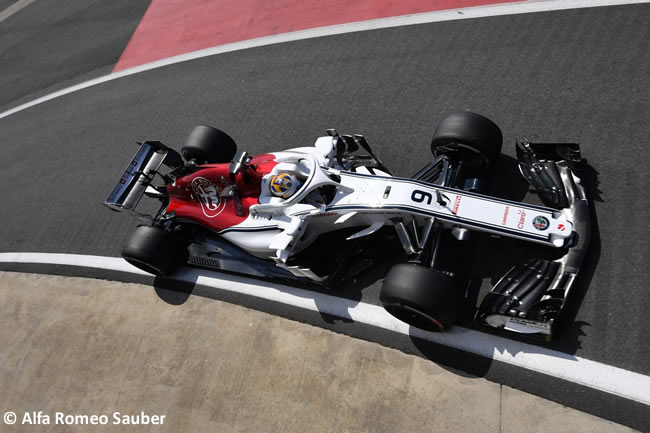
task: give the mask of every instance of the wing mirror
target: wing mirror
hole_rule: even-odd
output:
[[[229,168],[229,173],[232,178],[237,174],[250,162],[251,158],[246,151],[241,151],[236,153],[231,162]]]

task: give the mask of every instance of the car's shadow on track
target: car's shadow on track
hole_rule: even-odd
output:
[[[196,285],[195,283],[161,277],[155,277],[153,285],[155,292],[161,300],[171,305],[181,305],[185,303],[192,294]]]
[[[492,196],[514,201],[522,201],[526,198],[529,188],[528,182],[524,179],[520,173],[517,160],[511,157],[501,154],[496,162],[490,169],[488,176],[486,176],[486,188],[485,193]]]
[[[354,323],[349,311],[360,303],[362,294],[360,290],[350,291],[344,290],[339,286],[332,288],[322,285],[299,283],[295,281],[276,279],[272,281],[248,276],[197,268],[185,268],[169,277],[155,277],[153,283],[154,291],[162,301],[170,305],[178,306],[184,304],[192,296],[198,296],[239,305],[276,315],[288,317],[303,321],[310,322],[306,319],[314,310],[326,324],[345,323]],[[362,285],[370,284],[371,277],[366,273],[364,276],[352,279]]]

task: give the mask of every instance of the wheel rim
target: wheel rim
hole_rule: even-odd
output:
[[[471,146],[458,142],[451,142],[447,143],[441,144],[434,148],[434,156],[439,156],[444,154],[457,152],[460,156],[460,159],[470,163],[474,166],[488,166],[490,162],[490,157]]]
[[[392,301],[383,303],[385,309],[393,316],[413,326],[423,329],[433,331],[442,331],[445,329],[445,325],[439,320],[429,314],[411,306],[400,302]]]

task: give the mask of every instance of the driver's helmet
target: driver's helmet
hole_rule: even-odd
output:
[[[269,186],[272,194],[278,197],[286,198],[290,197],[298,190],[300,186],[300,182],[295,175],[288,173],[279,173],[281,174],[273,175],[270,181]]]

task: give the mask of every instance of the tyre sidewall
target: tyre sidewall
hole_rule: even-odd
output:
[[[455,280],[443,273],[421,265],[409,263],[404,263],[393,266],[387,275],[381,290],[380,298],[384,306],[397,304],[416,311],[434,319],[441,324],[438,328],[446,329],[454,323],[459,315],[462,304],[462,294]],[[393,314],[391,308],[386,309]]]
[[[237,146],[233,139],[224,132],[216,128],[206,125],[197,125],[191,132],[188,137],[184,146],[182,147],[181,152],[186,161],[195,159],[201,163],[226,163],[232,160],[237,150]]]
[[[451,113],[441,120],[434,132],[431,144],[431,149],[432,153],[436,154],[436,148],[452,143],[461,144],[485,156],[490,164],[494,163],[498,157],[501,151],[503,139],[502,133],[499,127],[489,119],[476,113],[468,112],[456,112]]]
[[[187,246],[185,242],[176,235],[159,227],[146,225],[139,225],[134,231],[124,244],[122,251],[122,257],[128,262],[141,269],[156,275],[168,275],[174,272],[177,267],[187,259]]]

